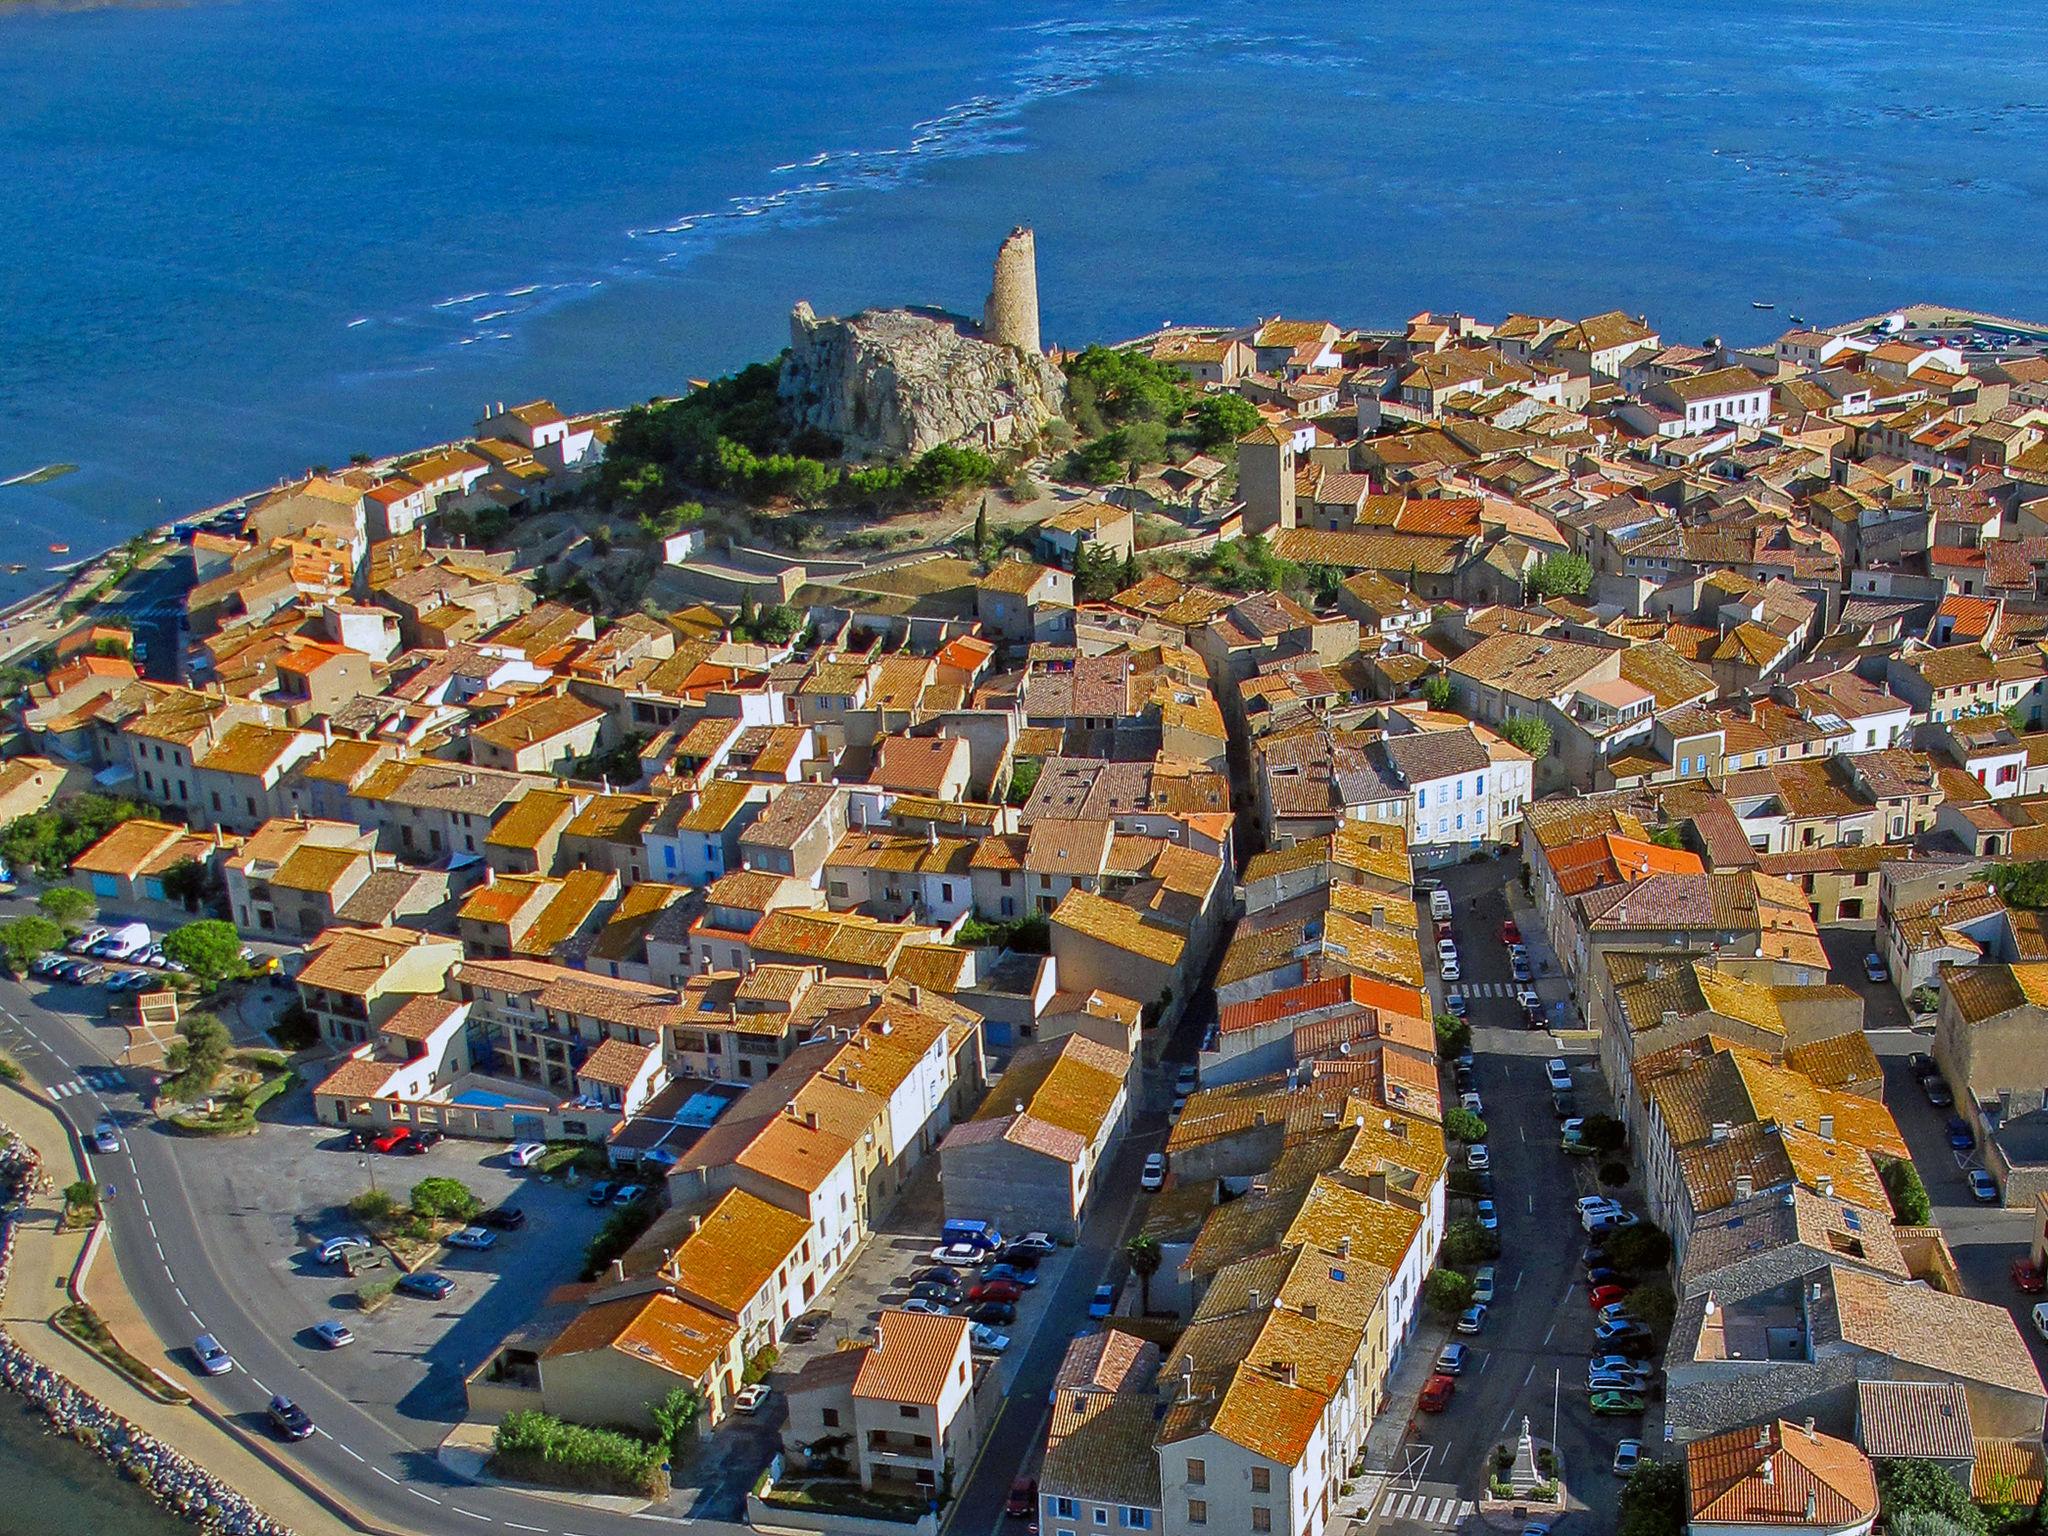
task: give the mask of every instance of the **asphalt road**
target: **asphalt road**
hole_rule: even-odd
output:
[[[1464,1340],[1474,1351],[1445,1414],[1419,1415],[1409,1449],[1418,1463],[1383,1496],[1374,1529],[1403,1535],[1454,1528],[1462,1507],[1485,1493],[1493,1447],[1505,1439],[1511,1447],[1525,1414],[1539,1440],[1557,1437],[1573,1507],[1566,1528],[1612,1529],[1617,1483],[1609,1469],[1616,1441],[1642,1431],[1637,1420],[1594,1420],[1587,1407],[1584,1383],[1593,1327],[1578,1262],[1585,1242],[1570,1203],[1593,1188],[1590,1160],[1564,1157],[1542,1062],[1559,1053],[1550,1034],[1524,1028],[1499,927],[1508,914],[1503,887],[1518,868],[1514,859],[1437,871],[1451,893],[1464,992],[1469,999],[1477,1086],[1482,1099],[1503,1251],[1495,1266],[1497,1291],[1482,1333]],[[1591,1053],[1571,1056],[1582,1114],[1606,1109],[1606,1093]],[[1469,1214],[1469,1203],[1453,1199],[1450,1219]],[[1446,1073],[1447,1102],[1455,1102],[1455,1087]]]

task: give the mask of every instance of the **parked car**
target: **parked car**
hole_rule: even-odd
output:
[[[1648,1384],[1642,1375],[1630,1372],[1588,1372],[1588,1392],[1610,1390],[1642,1393]]]
[[[1456,982],[1462,980],[1462,974],[1458,959],[1454,956],[1442,961],[1440,965],[1440,974],[1443,981],[1447,982]]]
[[[1883,983],[1889,981],[1889,971],[1882,957],[1873,952],[1866,954],[1863,960],[1863,966],[1867,979],[1872,983]]]
[[[1625,1287],[1629,1284],[1630,1277],[1620,1271],[1604,1266],[1596,1266],[1587,1271],[1587,1285],[1595,1288],[1604,1286]]]
[[[1534,991],[1524,991],[1519,996],[1519,1002],[1522,1009],[1525,1026],[1532,1029],[1541,1029],[1545,1027],[1546,1021],[1543,1005],[1539,996]]]
[[[1475,1302],[1490,1303],[1494,1300],[1496,1279],[1494,1266],[1489,1264],[1479,1267],[1475,1272],[1473,1282],[1472,1297]]]
[[[814,1340],[825,1322],[829,1320],[829,1313],[820,1309],[813,1309],[791,1320],[783,1332],[784,1340],[795,1343],[807,1343]]]
[[[1010,1337],[985,1324],[976,1322],[970,1325],[970,1347],[977,1352],[999,1355],[1006,1351],[1011,1341]]]
[[[2010,1268],[2011,1277],[2016,1286],[2025,1293],[2038,1294],[2044,1291],[2044,1277],[2042,1268],[2025,1255],[2013,1258]]]
[[[1946,1082],[1941,1076],[1937,1075],[1924,1079],[1922,1085],[1924,1093],[1930,1104],[1937,1108],[1950,1108],[1954,1102],[1953,1095]]]
[[[2031,1310],[2030,1316],[2037,1333],[2044,1341],[2048,1341],[2048,1303],[2036,1303]]]
[[[404,1127],[389,1127],[371,1136],[369,1143],[370,1149],[379,1153],[391,1153],[410,1137],[410,1130]]]
[[[1008,1517],[1018,1519],[1029,1519],[1036,1513],[1037,1506],[1038,1484],[1034,1478],[1018,1477],[1011,1485],[1005,1504],[1005,1512]]]
[[[103,926],[88,926],[67,943],[66,948],[70,953],[77,955],[88,953],[93,945],[108,935],[109,930]]]
[[[751,1383],[742,1386],[734,1395],[734,1407],[739,1413],[749,1416],[756,1415],[767,1405],[772,1391],[761,1383]]]
[[[1533,979],[1533,972],[1530,960],[1525,952],[1514,954],[1511,958],[1510,965],[1512,980],[1518,983],[1527,983]]]
[[[118,1153],[121,1146],[118,1128],[110,1119],[102,1118],[95,1126],[91,1136],[93,1150],[102,1154]]]
[[[1438,1372],[1428,1379],[1418,1398],[1418,1406],[1422,1412],[1441,1413],[1448,1407],[1455,1391],[1455,1378]]]
[[[1595,1328],[1595,1342],[1604,1349],[1610,1347],[1623,1354],[1631,1354],[1630,1341],[1641,1341],[1646,1346],[1652,1335],[1646,1323],[1632,1320],[1603,1321]]]
[[[1628,1438],[1620,1441],[1617,1445],[1611,1468],[1614,1475],[1625,1478],[1632,1475],[1642,1460],[1642,1444],[1638,1439]]]
[[[488,1250],[497,1242],[497,1233],[481,1226],[468,1226],[449,1234],[443,1241],[448,1247],[476,1251]]]
[[[987,1253],[992,1253],[1004,1247],[1005,1239],[995,1224],[985,1220],[965,1218],[950,1218],[943,1223],[939,1236],[942,1243],[958,1243],[971,1245]]]
[[[1043,1256],[1039,1250],[1013,1242],[1000,1250],[993,1256],[997,1264],[1018,1271],[1034,1275]]]
[[[997,1279],[983,1281],[971,1287],[967,1294],[969,1300],[977,1302],[994,1302],[1015,1303],[1021,1299],[1023,1289],[1013,1282]]]
[[[1617,1210],[1599,1213],[1587,1227],[1588,1231],[1595,1234],[1604,1234],[1611,1231],[1640,1225],[1642,1219],[1638,1214],[1624,1210]]]
[[[343,1348],[353,1343],[355,1338],[352,1330],[338,1320],[328,1319],[314,1325],[312,1332],[325,1348],[331,1350]]]
[[[545,1144],[538,1142],[523,1142],[512,1145],[507,1154],[508,1161],[512,1167],[523,1169],[532,1167],[539,1162],[546,1152]]]
[[[1617,1416],[1640,1415],[1644,1410],[1644,1399],[1640,1394],[1620,1391],[1607,1390],[1591,1393],[1589,1403],[1590,1409],[1597,1416]]]
[[[1984,1168],[1974,1168],[1969,1171],[1968,1180],[1971,1194],[1978,1202],[1986,1204],[2000,1204],[2001,1197],[1997,1184],[1990,1174]]]
[[[1483,1330],[1488,1310],[1485,1304],[1475,1304],[1466,1308],[1461,1314],[1455,1326],[1457,1331],[1462,1334],[1475,1335]]]
[[[1923,1081],[1938,1074],[1938,1068],[1930,1055],[1919,1052],[1909,1055],[1907,1065],[1916,1079]]]
[[[609,1203],[619,1185],[610,1180],[599,1180],[592,1185],[586,1196],[586,1203],[593,1207],[602,1207]]]
[[[1017,1310],[1013,1301],[989,1300],[976,1303],[968,1307],[964,1315],[972,1322],[993,1326],[1005,1326],[1015,1323]]]
[[[30,964],[30,974],[45,978],[53,977],[65,963],[61,955],[53,953],[46,953],[35,958]]]
[[[1458,957],[1458,950],[1454,939],[1448,938],[1439,938],[1437,945],[1437,950],[1440,961],[1455,961]]]
[[[1499,1223],[1495,1202],[1489,1198],[1482,1198],[1477,1203],[1475,1210],[1475,1217],[1479,1226],[1484,1230],[1490,1232],[1497,1231]]]
[[[1503,921],[1500,926],[1499,933],[1500,940],[1504,945],[1513,946],[1522,944],[1522,934],[1516,921],[1511,918]]]
[[[1588,1363],[1589,1374],[1605,1371],[1647,1373],[1651,1368],[1640,1361],[1620,1353],[1594,1356]]]
[[[925,1281],[914,1284],[909,1293],[911,1299],[934,1302],[949,1308],[958,1307],[964,1299],[961,1290],[956,1286],[940,1282]]]
[[[1180,1095],[1191,1096],[1198,1089],[1198,1074],[1196,1066],[1189,1064],[1181,1067],[1177,1073],[1175,1083],[1175,1092]]]
[[[1435,1363],[1436,1371],[1453,1377],[1462,1374],[1469,1355],[1469,1347],[1462,1343],[1450,1342],[1441,1347]]]
[[[913,1271],[909,1279],[913,1285],[926,1284],[937,1284],[952,1287],[960,1286],[963,1276],[949,1265],[928,1265]]]
[[[1574,1085],[1569,1065],[1561,1058],[1553,1058],[1545,1062],[1545,1070],[1549,1085],[1553,1093],[1562,1093],[1571,1091]]]
[[[904,1312],[939,1317],[946,1317],[951,1315],[950,1309],[945,1305],[935,1301],[914,1297],[904,1302],[899,1310]]]
[[[1483,1170],[1490,1167],[1490,1154],[1486,1143],[1474,1143],[1467,1148],[1466,1163],[1468,1170]]]
[[[233,1358],[211,1333],[201,1333],[194,1342],[193,1353],[202,1373],[209,1376],[218,1376],[232,1372],[236,1366]]]
[[[1149,1192],[1156,1192],[1162,1189],[1166,1173],[1166,1160],[1163,1153],[1155,1152],[1147,1155],[1142,1169],[1140,1183],[1142,1191]]]
[[[524,1226],[528,1216],[524,1210],[516,1206],[502,1205],[482,1212],[476,1219],[479,1225],[502,1231],[515,1231]]]
[[[395,1289],[413,1296],[436,1301],[445,1299],[451,1295],[455,1288],[454,1283],[444,1275],[430,1271],[420,1271],[401,1276],[396,1283]]]
[[[1038,1284],[1038,1277],[1033,1271],[1020,1268],[1008,1262],[998,1262],[984,1270],[982,1278],[986,1282],[1004,1282],[1021,1289],[1030,1289]]]
[[[1092,1319],[1106,1319],[1112,1314],[1116,1300],[1116,1288],[1113,1284],[1105,1282],[1095,1288],[1088,1309],[1088,1316]]]
[[[419,1155],[425,1153],[445,1139],[445,1133],[437,1129],[427,1128],[413,1130],[401,1145],[400,1150],[408,1155]]]
[[[1976,1144],[1974,1134],[1968,1125],[1961,1117],[1952,1115],[1945,1122],[1945,1132],[1948,1144],[1953,1149],[1959,1151],[1972,1150]]]
[[[350,1250],[367,1250],[373,1246],[368,1236],[359,1234],[345,1234],[321,1240],[318,1250],[319,1259],[324,1264],[333,1265],[339,1263]]]
[[[648,1192],[647,1186],[636,1183],[630,1183],[622,1186],[613,1193],[610,1203],[613,1207],[622,1208],[630,1206],[645,1196]]]
[[[1043,1256],[1057,1252],[1057,1244],[1046,1232],[1031,1232],[1010,1241],[1005,1247],[1007,1257],[1008,1250],[1027,1251]]]
[[[1589,1305],[1597,1310],[1622,1300],[1626,1293],[1623,1287],[1613,1284],[1603,1284],[1589,1288],[1587,1295]]]
[[[987,1256],[984,1250],[972,1244],[955,1243],[942,1246],[931,1251],[929,1257],[933,1263],[957,1269],[979,1268]]]
[[[1462,991],[1452,989],[1445,995],[1445,1009],[1454,1016],[1462,1019],[1467,1016],[1469,1005]]]
[[[96,984],[103,980],[107,974],[106,968],[102,965],[92,962],[75,962],[70,966],[67,979],[80,986]]]
[[[299,1441],[309,1438],[316,1432],[314,1423],[306,1412],[290,1399],[280,1394],[271,1397],[266,1410],[270,1421],[280,1435],[288,1441]]]

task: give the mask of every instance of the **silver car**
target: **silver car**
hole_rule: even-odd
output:
[[[343,1348],[354,1342],[355,1337],[351,1329],[337,1320],[329,1319],[314,1325],[312,1332],[324,1347],[331,1350]]]
[[[209,1376],[218,1376],[232,1372],[235,1367],[234,1359],[211,1333],[202,1333],[194,1342],[193,1351],[202,1372]]]

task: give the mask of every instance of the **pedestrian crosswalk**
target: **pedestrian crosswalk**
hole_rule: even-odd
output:
[[[1450,984],[1447,990],[1461,992],[1468,997],[1516,997],[1523,989],[1522,985],[1514,983],[1481,982],[1461,985],[1456,983]]]
[[[1474,1513],[1474,1504],[1468,1500],[1461,1500],[1454,1495],[1448,1496],[1433,1495],[1426,1491],[1396,1493],[1387,1498],[1381,1507],[1381,1518],[1410,1521],[1431,1526],[1452,1529]]]
[[[80,1094],[86,1091],[87,1085],[77,1079],[68,1082],[55,1085],[48,1090],[53,1099],[62,1099]]]

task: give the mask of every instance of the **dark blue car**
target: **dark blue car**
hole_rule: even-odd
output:
[[[1971,1150],[1975,1145],[1974,1134],[1966,1123],[1961,1117],[1953,1115],[1947,1118],[1946,1129],[1948,1144],[1954,1149],[1960,1151]]]

